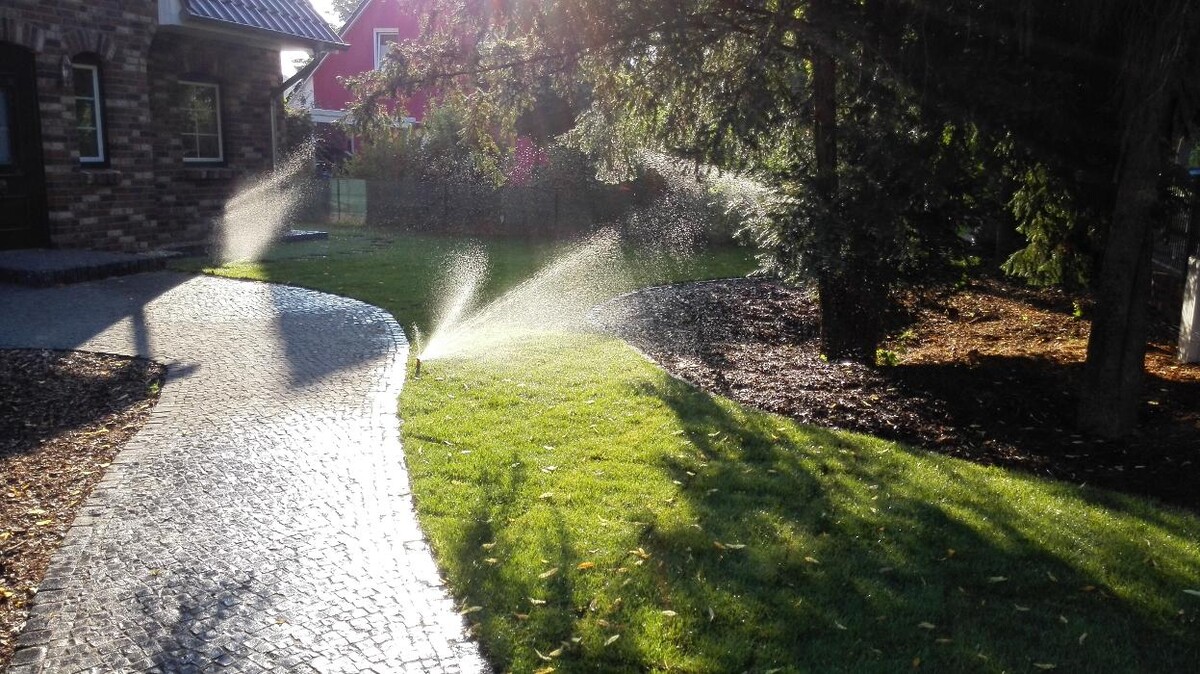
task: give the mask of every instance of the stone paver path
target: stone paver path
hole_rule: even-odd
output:
[[[168,378],[149,424],[127,445],[76,519],[43,584],[9,674],[93,672],[471,672],[487,670],[441,580],[415,519],[399,438],[395,404],[403,380],[407,345],[398,324],[381,309],[352,300],[290,287],[155,273],[59,288],[31,289],[0,285],[0,346],[75,349],[147,356],[168,365]]]

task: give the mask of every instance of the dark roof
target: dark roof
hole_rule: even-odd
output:
[[[193,17],[299,38],[303,41],[343,46],[342,42],[306,0],[185,0],[184,5],[186,13]]]

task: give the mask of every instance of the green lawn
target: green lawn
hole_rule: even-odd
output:
[[[406,452],[421,520],[456,596],[498,670],[739,672],[798,671],[986,671],[1193,672],[1200,655],[1200,518],[1131,498],[975,465],[866,437],[809,427],[707,395],[671,378],[616,339],[584,335],[556,335],[519,346],[507,360],[436,360],[406,386],[400,404]],[[219,272],[322,288],[380,304],[405,324],[428,322],[430,277],[448,242],[345,233],[326,244],[291,249],[279,259]],[[521,279],[552,251],[495,243],[490,250],[502,277],[493,290]],[[744,254],[721,253],[670,277],[724,275],[745,268]]]
[[[405,235],[358,227],[303,226],[302,227],[327,229],[331,234],[329,241],[310,241],[276,245],[261,262],[235,263],[213,268],[208,261],[194,257],[173,263],[173,269],[231,277],[280,282],[317,289],[359,299],[389,310],[412,336],[410,328],[415,324],[427,332],[436,309],[436,295],[442,269],[453,252],[482,247],[489,259],[489,280],[482,292],[492,296],[523,281],[564,250],[561,244],[512,241],[483,241],[419,235]],[[642,256],[630,254],[629,265],[634,274],[625,289],[691,278],[743,276],[754,268],[752,253],[746,248],[723,248],[680,260],[667,259],[665,266],[650,270]]]

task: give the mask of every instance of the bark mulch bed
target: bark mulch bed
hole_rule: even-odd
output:
[[[157,396],[165,368],[145,360],[90,353],[37,350],[0,350],[0,633],[0,671],[11,658],[16,636],[27,618],[27,606],[35,594],[50,560],[80,506],[124,443],[146,423]]]
[[[1176,363],[1168,331],[1163,330],[1149,349],[1139,432],[1127,440],[1109,441],[1076,433],[1072,424],[1089,328],[1077,300],[1061,292],[1031,290],[999,280],[981,278],[960,289],[938,288],[907,292],[883,356],[895,363],[878,367],[823,362],[818,349],[819,311],[810,292],[760,280],[719,281],[648,289],[614,301],[602,323],[678,376],[737,401],[813,424],[868,433],[981,463],[1157,498],[1170,504],[1200,511],[1200,366]]]

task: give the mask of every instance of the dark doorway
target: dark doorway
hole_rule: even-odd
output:
[[[46,204],[34,57],[32,52],[12,44],[0,43],[0,249],[44,246],[48,244],[47,209]]]

